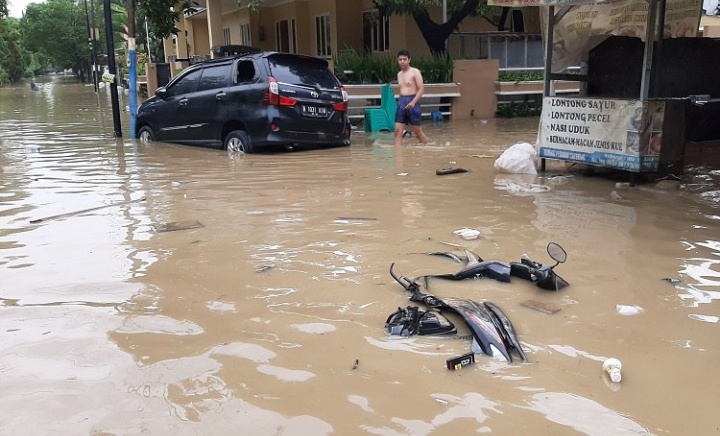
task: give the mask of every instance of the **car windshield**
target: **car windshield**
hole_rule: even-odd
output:
[[[339,84],[336,78],[329,70],[326,63],[319,59],[315,59],[308,57],[303,57],[276,55],[268,58],[269,63],[273,77],[280,82],[292,84],[300,84],[316,86],[323,89],[339,89]]]

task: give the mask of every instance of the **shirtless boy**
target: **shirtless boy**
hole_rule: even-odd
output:
[[[417,137],[421,144],[426,144],[428,140],[423,131],[421,125],[421,111],[419,102],[424,92],[424,86],[421,72],[416,68],[410,66],[410,53],[406,50],[399,50],[397,60],[400,67],[400,71],[397,76],[400,93],[395,119],[395,145],[401,145],[403,133],[406,124],[410,125],[411,130]]]

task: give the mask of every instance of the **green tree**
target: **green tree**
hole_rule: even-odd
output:
[[[8,11],[7,4],[7,0],[0,0],[0,18],[7,17],[9,13]]]
[[[29,5],[22,20],[25,45],[28,50],[42,54],[52,61],[53,65],[64,68],[71,68],[81,81],[85,81],[85,71],[89,70],[86,19],[83,6],[72,0],[49,0],[45,3],[34,3]]]
[[[154,37],[160,39],[168,38],[171,34],[177,34],[178,30],[175,24],[180,17],[183,11],[192,9],[198,4],[191,0],[137,0],[138,12],[138,16],[144,16],[147,20],[149,33]]]
[[[504,30],[504,26],[509,8],[503,8],[498,21],[493,21],[490,17],[493,7],[487,6],[487,0],[446,0],[447,12],[448,12],[447,21],[440,23],[433,21],[428,12],[429,7],[441,7],[444,0],[373,0],[381,14],[388,16],[395,14],[400,15],[411,15],[416,23],[432,53],[440,55],[444,54],[448,37],[455,31],[460,23],[469,16],[481,16],[488,20],[500,30]]]
[[[22,44],[19,21],[14,18],[0,18],[0,85],[5,82],[14,82],[23,77],[27,63],[24,55],[26,54]]]

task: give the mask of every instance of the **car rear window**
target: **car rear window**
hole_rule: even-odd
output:
[[[326,63],[319,59],[315,59],[307,57],[275,55],[268,57],[268,61],[272,75],[277,81],[292,84],[300,84],[317,86],[324,89],[339,89],[339,82],[327,67]]]

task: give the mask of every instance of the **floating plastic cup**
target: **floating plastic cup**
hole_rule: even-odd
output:
[[[607,372],[610,377],[611,381],[615,383],[619,383],[622,377],[621,375],[622,363],[616,358],[610,358],[605,360],[603,364],[603,370]]]

